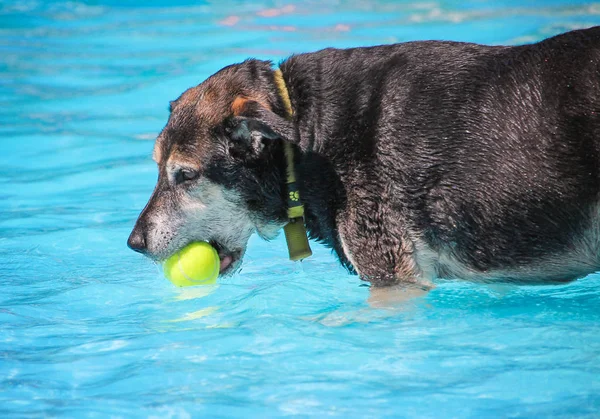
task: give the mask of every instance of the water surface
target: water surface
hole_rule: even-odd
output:
[[[600,406],[600,276],[593,275],[571,284],[544,287],[484,286],[461,282],[442,282],[428,295],[392,312],[368,306],[369,288],[341,269],[328,250],[314,244],[315,256],[301,265],[288,262],[283,238],[269,244],[252,238],[243,272],[212,287],[177,289],[163,278],[158,267],[126,248],[125,239],[151,192],[158,172],[150,158],[153,140],[166,121],[168,102],[225,65],[253,56],[278,61],[290,54],[332,46],[345,47],[429,39],[447,39],[495,44],[529,43],[571,29],[600,24],[600,4],[574,1],[493,1],[367,2],[207,1],[101,1],[77,2],[1,0],[0,5],[0,354],[0,414],[5,417],[165,417],[298,415],[440,417],[597,417]]]

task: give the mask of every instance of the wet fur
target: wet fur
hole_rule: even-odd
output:
[[[285,195],[282,141],[292,142],[296,148],[296,168],[306,211],[306,221],[311,237],[331,247],[344,265],[377,286],[429,280],[437,276],[491,281],[502,280],[545,282],[568,280],[596,271],[600,265],[598,201],[600,166],[600,27],[564,34],[535,44],[516,47],[494,47],[463,43],[429,41],[342,50],[330,49],[291,57],[280,64],[295,114],[292,121],[287,121],[269,62],[253,60],[225,68],[197,87],[188,90],[174,105],[170,120],[156,144],[161,179],[167,178],[167,162],[194,161],[205,178],[234,198],[236,206],[222,207],[219,216],[245,220],[234,227],[225,222],[218,230],[206,224],[202,233],[189,234],[179,227],[175,234],[180,239],[144,250],[152,257],[167,255],[192,239],[233,237],[239,232],[269,229],[268,237],[285,222]],[[166,210],[151,200],[151,208],[140,215],[140,230],[152,218]],[[197,220],[182,209],[191,203],[182,194],[176,219]],[[188,222],[166,221],[164,225],[154,222],[152,228],[171,229],[170,225],[192,225]],[[176,188],[167,182],[161,187],[178,197]],[[231,245],[246,247],[247,233]]]

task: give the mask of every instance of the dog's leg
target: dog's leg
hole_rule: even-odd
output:
[[[368,299],[368,304],[374,308],[381,308],[397,310],[406,308],[407,304],[413,302],[418,298],[426,296],[429,291],[435,287],[428,277],[426,278],[416,262],[416,250],[409,239],[403,239],[400,244],[392,281],[371,281],[370,295]]]
[[[420,285],[416,283],[412,283],[408,284],[402,284],[386,287],[371,287],[368,302],[369,305],[374,308],[394,309],[404,309],[407,303],[415,302],[416,299],[427,295],[432,286]]]
[[[414,247],[410,241],[406,239],[397,244],[390,245],[387,251],[381,245],[375,246],[369,245],[347,246],[342,238],[344,251],[351,255],[350,259],[361,278],[371,283],[370,295],[367,302],[372,308],[399,309],[404,309],[408,303],[426,295],[434,286],[423,274],[416,263]],[[353,253],[351,249],[356,249]],[[381,242],[380,238],[376,241]]]
[[[425,278],[418,266],[416,259],[416,250],[414,245],[397,221],[384,222],[379,216],[380,212],[374,208],[368,215],[359,213],[360,209],[353,211],[339,223],[340,242],[345,255],[362,279],[371,283],[373,287],[387,287],[397,285],[415,284],[419,286],[430,286],[429,278]],[[364,201],[361,208],[365,207]],[[374,205],[378,207],[378,203]]]

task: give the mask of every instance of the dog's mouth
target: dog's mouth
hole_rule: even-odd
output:
[[[219,256],[220,262],[219,275],[226,274],[234,271],[236,266],[240,260],[243,253],[243,249],[237,249],[233,250],[229,249],[225,246],[217,241],[211,240],[210,243],[217,251]]]

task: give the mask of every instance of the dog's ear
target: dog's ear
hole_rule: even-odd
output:
[[[265,142],[276,140],[294,142],[296,137],[293,123],[287,119],[275,114],[268,106],[255,100],[239,97],[234,100],[232,107],[232,117],[226,121],[226,132],[234,144],[238,144],[246,148],[247,152],[251,150],[255,153],[259,153],[263,149]]]
[[[232,144],[232,151],[246,154],[250,152],[253,154],[259,154],[267,141],[277,140],[282,138],[266,124],[255,118],[241,117],[232,117],[226,124],[226,132]]]

